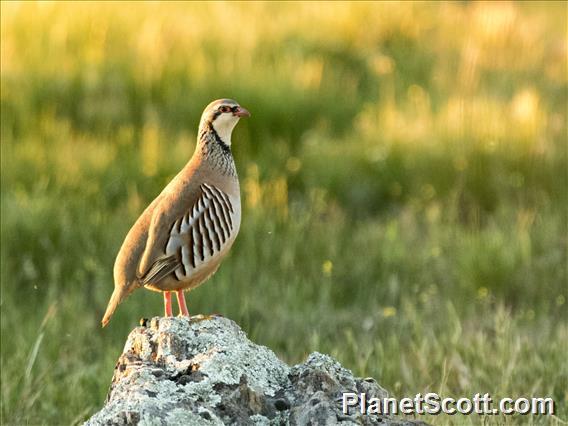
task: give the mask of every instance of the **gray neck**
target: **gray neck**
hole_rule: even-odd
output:
[[[230,146],[225,143],[211,126],[203,130],[201,130],[198,139],[197,150],[200,150],[203,160],[207,161],[211,166],[225,175],[237,177],[237,172]]]

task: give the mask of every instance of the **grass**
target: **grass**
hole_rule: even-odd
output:
[[[140,212],[182,166],[192,153],[198,119],[204,105],[214,98],[232,96],[253,112],[253,118],[237,126],[234,147],[243,198],[243,224],[231,255],[211,281],[188,296],[192,313],[220,312],[238,322],[252,340],[272,348],[288,363],[302,362],[310,351],[328,352],[359,376],[371,376],[398,398],[431,391],[458,398],[488,391],[493,397],[550,396],[556,400],[556,417],[424,417],[433,424],[564,424],[568,420],[567,315],[567,142],[566,5],[562,3],[383,3],[287,4],[281,3],[135,4],[1,3],[1,10],[1,357],[1,424],[77,424],[101,408],[124,339],[140,318],[162,313],[161,298],[150,292],[136,292],[118,311],[107,329],[98,326],[112,288],[112,263],[123,237]]]

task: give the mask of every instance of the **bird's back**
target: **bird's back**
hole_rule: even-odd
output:
[[[137,269],[146,246],[149,228],[154,210],[156,206],[160,201],[161,194],[146,208],[142,214],[136,221],[127,234],[116,257],[113,273],[116,286],[125,286],[133,284],[137,282]]]

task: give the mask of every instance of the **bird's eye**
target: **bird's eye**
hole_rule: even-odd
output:
[[[220,112],[222,113],[226,113],[231,111],[231,108],[227,106],[221,106],[220,108]]]

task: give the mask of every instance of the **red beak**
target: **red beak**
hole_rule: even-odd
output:
[[[249,117],[251,116],[250,112],[246,109],[240,106],[239,106],[235,112],[233,114],[238,117]]]

